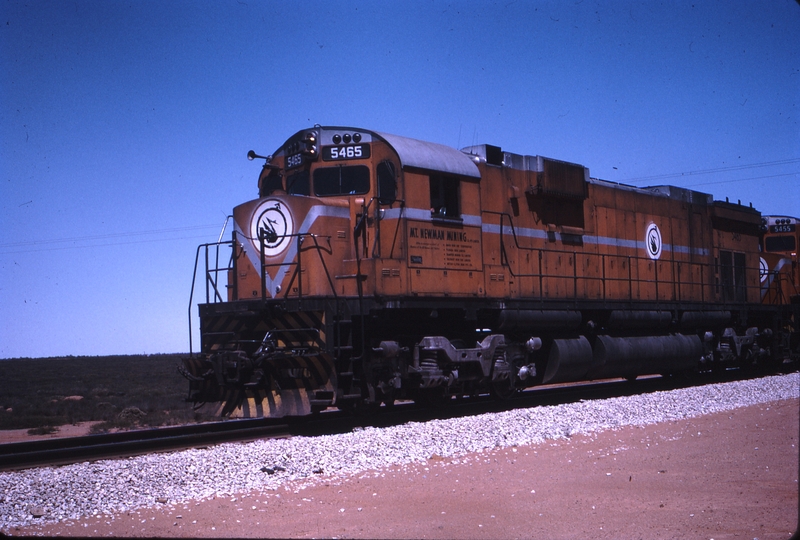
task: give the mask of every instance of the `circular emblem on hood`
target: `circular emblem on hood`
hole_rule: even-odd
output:
[[[662,247],[662,237],[658,226],[654,223],[650,223],[647,229],[645,237],[645,244],[646,250],[650,258],[655,260],[660,258]]]
[[[253,215],[251,226],[251,238],[256,248],[260,249],[260,240],[263,240],[263,251],[265,256],[276,256],[285,250],[290,243],[293,232],[293,222],[290,210],[282,201],[275,199],[269,199],[259,205]]]
[[[767,261],[761,256],[759,262],[760,263],[759,272],[760,282],[763,283],[768,280],[769,274],[769,267]]]

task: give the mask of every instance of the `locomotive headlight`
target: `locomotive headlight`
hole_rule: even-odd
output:
[[[317,153],[317,135],[316,131],[310,131],[303,134],[302,145],[302,152],[311,157],[316,157]]]
[[[351,138],[350,134],[344,134],[343,136],[343,140],[345,144],[350,143],[351,139]]]

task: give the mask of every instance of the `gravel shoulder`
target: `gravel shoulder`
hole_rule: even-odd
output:
[[[265,488],[220,492],[211,498],[161,504],[46,524],[12,525],[2,529],[8,535],[24,535],[206,537],[473,538],[769,538],[789,538],[798,527],[798,432],[800,428],[800,400],[794,397],[678,419],[575,433],[514,446],[499,446],[457,455],[430,454],[428,458],[355,472],[290,479]]]

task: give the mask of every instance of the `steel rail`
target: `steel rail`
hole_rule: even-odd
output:
[[[200,446],[225,442],[243,441],[261,438],[289,436],[287,423],[275,423],[274,419],[255,419],[214,422],[74,437],[64,437],[12,443],[0,444],[0,470],[13,470],[48,465],[58,465],[116,457],[121,457]]]

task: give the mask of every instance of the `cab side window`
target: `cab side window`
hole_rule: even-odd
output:
[[[261,197],[267,196],[278,190],[283,190],[282,176],[279,170],[271,168],[266,176],[262,177],[260,185],[261,186],[260,193]]]
[[[459,180],[455,177],[436,173],[430,175],[430,189],[431,211],[433,217],[444,218],[456,218],[460,217],[459,193]]]
[[[288,176],[286,184],[286,189],[289,194],[296,195],[310,195],[310,183],[308,171],[303,170]]]
[[[377,165],[378,191],[378,195],[379,203],[383,205],[391,205],[396,199],[397,192],[396,169],[394,163],[388,160],[385,160]]]
[[[720,250],[718,262],[718,271],[722,289],[722,301],[742,302],[746,301],[745,254],[743,253]]]

